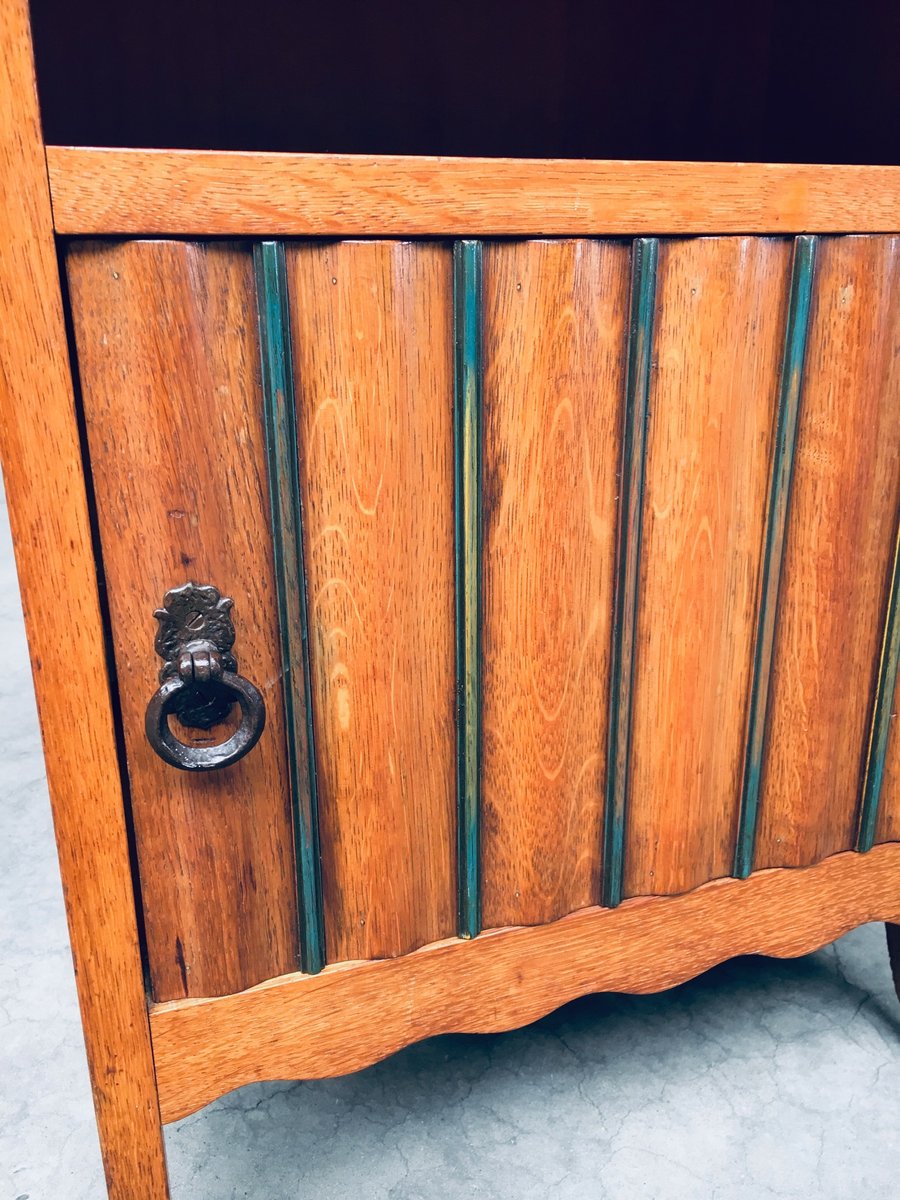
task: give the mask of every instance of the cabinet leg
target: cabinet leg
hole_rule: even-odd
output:
[[[886,931],[888,951],[894,985],[899,1000],[900,998],[900,925],[896,924],[886,923],[885,927]]]
[[[141,962],[110,691],[103,648],[104,630],[65,328],[47,173],[34,76],[27,0],[0,0],[0,210],[4,235],[0,265],[0,374],[0,443],[47,760],[47,772],[84,1032],[110,1200],[168,1200],[169,1194]]]

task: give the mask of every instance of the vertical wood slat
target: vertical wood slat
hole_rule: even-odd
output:
[[[543,923],[599,901],[610,648],[623,371],[628,297],[629,249],[624,243],[574,239],[493,243],[484,248],[484,545],[482,825],[484,927]]]
[[[675,894],[731,873],[739,808],[747,711],[779,367],[786,311],[791,247],[786,240],[736,237],[665,241],[660,247],[654,353],[646,452],[639,614],[637,624],[624,894]]]
[[[298,900],[301,967],[307,973],[317,973],[324,965],[325,955],[312,702],[308,646],[308,604],[302,542],[302,516],[290,332],[290,317],[284,248],[279,242],[265,242],[254,245],[258,310],[275,581],[279,623],[289,782],[291,795]]]
[[[454,672],[453,610],[452,260],[444,244],[383,241],[291,244],[286,246],[304,526],[304,550],[309,592],[310,655],[327,960],[391,957],[455,933]]]
[[[895,684],[893,700],[888,717],[889,726],[882,783],[880,789],[875,838],[876,842],[900,841],[900,722],[898,722],[898,708],[900,708],[900,683]]]
[[[821,237],[819,244],[775,649],[754,869],[806,865],[857,844],[859,798],[869,738],[900,497],[900,237]]]
[[[630,312],[625,385],[616,562],[616,578],[610,666],[610,692],[607,749],[607,783],[604,816],[601,893],[604,906],[615,907],[623,896],[625,835],[631,746],[635,643],[637,629],[647,422],[659,250],[658,238],[640,238],[633,242]]]
[[[477,937],[482,921],[481,870],[481,686],[482,390],[483,386],[482,335],[483,253],[481,241],[465,240],[454,243],[454,453],[455,605],[457,714],[456,724],[457,750],[456,781],[457,797],[458,931],[461,937]]]
[[[286,774],[280,659],[268,506],[255,288],[249,247],[241,244],[135,241],[73,244],[68,248],[67,265],[123,721],[153,996],[158,1000],[232,993],[296,968],[298,947],[289,790]],[[251,755],[211,774],[173,770],[154,753],[142,730],[145,708],[158,684],[154,613],[168,588],[190,581],[213,584],[235,600],[236,653],[241,669],[264,693],[268,716],[265,734]],[[179,736],[197,745],[221,740],[222,731],[179,730]]]
[[[900,675],[895,682],[892,699],[888,699],[889,693],[886,687],[881,693],[885,698],[884,716],[888,725],[882,777],[878,792],[878,802],[875,823],[875,842],[900,841],[900,722],[897,717],[900,706]],[[895,573],[893,595],[896,596],[897,578]],[[895,608],[894,622],[898,621]]]
[[[861,799],[857,849],[862,852],[868,851],[874,844],[879,823],[880,803],[886,775],[889,736],[895,716],[898,669],[900,665],[900,521],[898,523],[887,610],[885,618],[877,685],[874,700]]]
[[[871,794],[860,813],[867,819],[861,826],[861,833],[870,821],[874,825],[876,842],[900,841],[900,723],[897,719],[900,691],[898,684],[897,641],[900,621],[898,592],[900,588],[900,498],[898,498],[897,537],[882,651],[876,704],[873,708],[873,725],[870,734],[870,751],[863,794],[866,798],[867,786],[871,786]],[[900,353],[894,353],[886,372],[884,385],[889,402],[900,408]],[[894,344],[900,347],[900,301],[895,298],[892,311],[895,315]],[[900,474],[900,460],[894,468]]]
[[[772,464],[752,679],[750,693],[741,804],[733,870],[736,877],[745,878],[752,871],[755,840],[778,602],[791,490],[815,264],[816,237],[802,236],[795,240],[785,340],[780,382],[777,423]]]

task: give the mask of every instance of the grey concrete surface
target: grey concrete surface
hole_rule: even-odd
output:
[[[389,1200],[519,1200],[548,1197],[570,1200],[897,1200],[900,1191],[900,1008],[891,988],[882,927],[868,926],[807,958],[786,962],[747,958],[723,965],[685,986],[654,997],[590,997],[570,1005],[528,1029],[498,1037],[450,1036],[412,1047],[370,1070],[336,1081],[248,1086],[167,1130],[174,1200]],[[3,1200],[100,1200],[104,1195],[16,582],[4,514],[0,514],[0,1185]]]

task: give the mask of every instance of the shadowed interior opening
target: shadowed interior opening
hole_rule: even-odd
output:
[[[647,0],[522,0],[514,5],[493,0],[458,0],[445,6],[403,1],[317,3],[264,0],[249,6],[232,0],[159,0],[151,6],[108,0],[33,0],[33,20],[45,140],[60,144],[332,152],[866,163],[897,163],[900,146],[900,79],[895,52],[900,42],[900,4],[862,0],[842,20],[828,20],[814,0],[767,0],[735,7],[701,0],[666,6]]]

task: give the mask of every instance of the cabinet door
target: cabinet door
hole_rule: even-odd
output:
[[[74,244],[68,251],[68,277],[112,636],[150,975],[156,1000],[233,992],[317,960],[393,956],[455,932],[451,251],[448,246],[396,242],[298,245],[271,277],[250,244],[138,241]],[[232,600],[239,670],[261,690],[269,719],[259,744],[241,761],[209,773],[177,771],[153,752],[144,733],[144,711],[158,684],[154,613],[168,590],[189,581],[213,585]],[[197,748],[221,740],[230,730],[180,728],[177,736]],[[310,848],[302,825],[313,799],[322,835]],[[302,614],[310,632],[305,673],[303,640],[291,636]],[[285,412],[293,334],[296,395]],[[294,296],[290,318],[266,288]]]
[[[341,961],[398,956],[460,932],[552,921],[580,908],[642,895],[679,893],[735,872],[807,864],[856,845],[863,824],[881,841],[898,836],[898,737],[890,716],[897,651],[889,639],[900,493],[900,241],[884,237],[716,239],[561,239],[489,241],[77,242],[67,248],[68,277],[151,983],[155,1000],[236,992],[279,974]],[[237,669],[261,691],[268,717],[260,742],[241,761],[205,773],[173,769],[147,742],[144,713],[158,685],[154,614],[171,588],[208,583],[232,600]],[[237,708],[210,730],[170,721],[171,732],[201,757],[237,727]]]
[[[157,1000],[232,992],[297,967],[298,946],[290,797],[286,763],[279,645],[253,270],[250,248],[232,243],[136,242],[75,244],[68,251],[68,275],[116,671],[152,993]],[[239,667],[263,691],[268,717],[268,730],[252,754],[224,770],[193,774],[173,769],[154,753],[144,733],[144,714],[162,664],[154,652],[155,614],[168,590],[189,581],[214,585],[233,600]],[[181,728],[178,736],[199,747],[219,739],[223,731]]]

